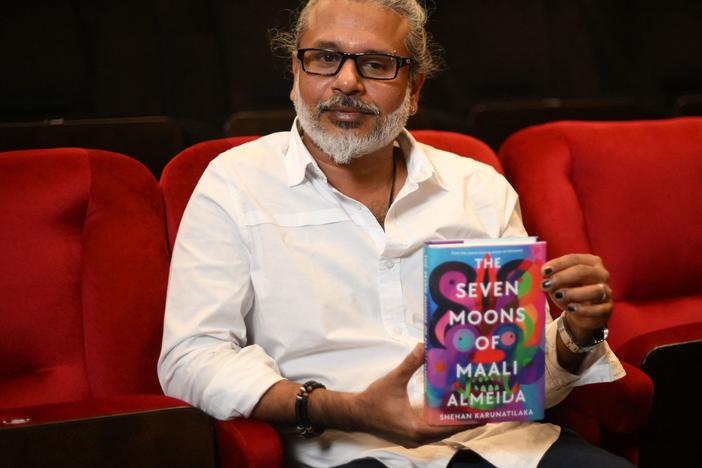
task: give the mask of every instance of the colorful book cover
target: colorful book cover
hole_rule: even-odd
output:
[[[532,237],[520,238],[427,242],[424,248],[425,301],[425,418],[430,424],[445,425],[508,421],[542,420],[544,408],[544,347],[546,300],[540,286],[542,279],[541,268],[546,258],[546,244]]]

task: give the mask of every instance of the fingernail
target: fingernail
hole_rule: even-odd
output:
[[[560,300],[564,298],[564,293],[561,291],[556,291],[554,295],[556,299]]]
[[[549,279],[545,280],[541,283],[542,289],[547,289],[551,287],[552,285],[552,281]]]
[[[567,311],[572,313],[576,312],[577,309],[576,306],[571,304],[572,305],[568,305],[566,308]]]
[[[548,276],[549,276],[553,273],[553,269],[550,267],[545,267],[543,270],[543,275]]]

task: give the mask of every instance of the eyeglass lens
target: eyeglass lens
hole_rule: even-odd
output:
[[[351,55],[346,57],[353,59],[361,76],[373,79],[390,79],[396,76],[398,63],[395,58],[391,56],[379,54],[365,54],[361,55]],[[334,75],[339,71],[344,61],[344,55],[338,52],[318,50],[308,50],[304,52],[303,66],[306,72],[327,75]]]

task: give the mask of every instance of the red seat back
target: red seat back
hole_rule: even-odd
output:
[[[159,350],[168,267],[168,251],[165,234],[162,197],[151,173],[140,163],[125,156],[104,151],[65,148],[6,152],[0,154],[0,304],[0,409],[133,393],[161,393],[155,370]]]
[[[702,265],[702,118],[680,118],[656,121],[610,122],[561,122],[528,128],[511,136],[500,149],[500,157],[507,176],[519,193],[526,228],[549,242],[549,255],[556,256],[571,252],[590,252],[601,256],[612,276],[611,282],[618,309],[610,324],[610,343],[622,358],[638,366],[651,348],[666,343],[702,338],[702,282],[698,279]]]
[[[160,183],[165,197],[169,243],[173,246],[180,221],[191,194],[204,170],[212,159],[232,147],[254,140],[258,136],[238,136],[227,138],[207,141],[194,145],[175,156],[165,168],[160,179]],[[417,140],[435,147],[469,157],[491,165],[502,173],[502,168],[496,155],[486,144],[477,139],[467,135],[453,132],[429,130],[414,130],[410,131]]]
[[[433,130],[411,130],[410,132],[418,141],[429,145],[439,149],[452,152],[462,156],[469,157],[476,160],[490,165],[500,173],[504,173],[501,164],[494,152],[487,144],[480,140],[471,136],[457,132]]]

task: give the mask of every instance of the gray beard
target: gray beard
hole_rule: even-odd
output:
[[[314,110],[305,104],[300,97],[299,87],[296,81],[296,90],[294,104],[298,118],[303,130],[310,138],[314,144],[337,164],[341,165],[348,164],[352,159],[362,157],[388,145],[401,133],[410,115],[411,97],[411,90],[409,85],[402,103],[396,110],[384,116],[380,115],[378,107],[360,102],[358,98],[347,96],[336,96],[324,102],[318,104]],[[362,136],[356,135],[353,130],[357,126],[351,122],[333,122],[342,132],[338,135],[333,135],[325,132],[321,124],[321,116],[325,109],[334,104],[342,104],[349,106],[356,106],[362,111],[374,114],[376,119],[376,125],[368,135]]]

